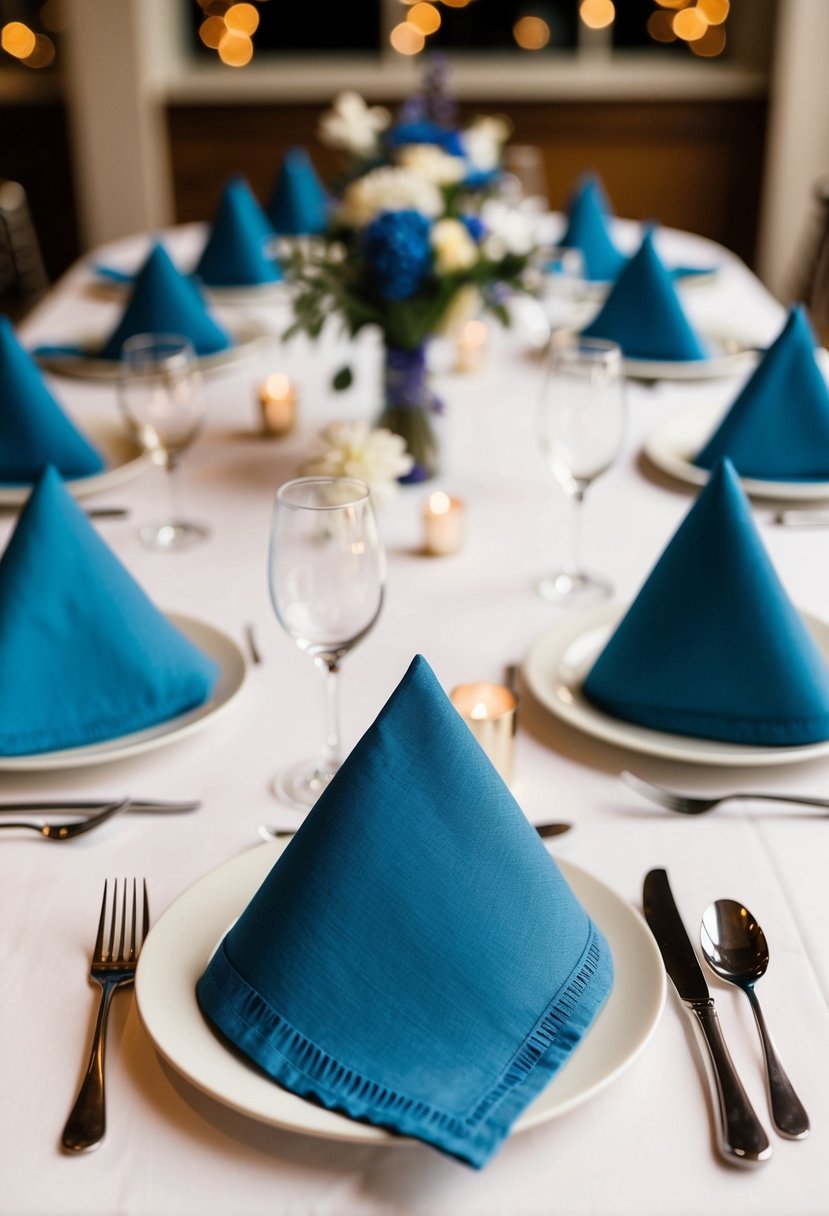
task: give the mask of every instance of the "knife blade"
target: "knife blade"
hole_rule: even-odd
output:
[[[115,799],[97,801],[88,799],[70,800],[54,799],[50,801],[10,801],[0,803],[0,813],[13,812],[48,812],[59,813],[63,811],[70,813],[86,811],[92,813],[103,809],[111,804]],[[202,806],[200,801],[182,801],[176,802],[153,800],[142,800],[126,799],[129,803],[128,811],[139,813],[182,813],[197,810]]]
[[[678,910],[664,869],[654,869],[646,875],[643,888],[643,907],[645,918],[655,938],[669,977],[681,1001],[689,1013],[706,1049],[705,1055],[712,1095],[718,1113],[717,1140],[719,1152],[730,1163],[751,1167],[768,1160],[772,1153],[770,1142],[738,1077],[723,1036],[714,1002]]]

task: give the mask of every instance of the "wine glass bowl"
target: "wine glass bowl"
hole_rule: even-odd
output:
[[[274,509],[269,556],[269,582],[273,607],[280,624],[303,652],[311,656],[324,675],[326,702],[326,735],[321,757],[291,766],[276,777],[275,790],[280,798],[295,806],[310,807],[340,767],[337,691],[339,665],[344,656],[366,636],[379,616],[383,600],[385,561],[367,485],[355,478],[311,477],[291,481],[279,489]]]
[[[543,578],[538,585],[539,593],[546,599],[565,604],[588,604],[606,598],[613,589],[606,579],[586,572],[581,566],[578,541],[581,509],[587,491],[591,484],[613,465],[621,448],[626,421],[622,353],[615,343],[583,338],[576,334],[562,334],[551,344],[546,372],[536,417],[539,448],[556,480],[573,504],[573,519],[570,558],[563,568]]]

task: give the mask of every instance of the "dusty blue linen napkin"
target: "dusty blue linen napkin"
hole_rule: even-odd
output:
[[[625,356],[638,359],[665,361],[694,361],[709,358],[709,352],[703,340],[695,331],[685,313],[670,275],[655,249],[652,230],[648,230],[637,253],[626,263],[597,316],[583,331],[584,336],[614,341],[621,347]]]
[[[272,251],[275,233],[266,216],[243,177],[235,176],[225,184],[207,242],[195,268],[195,274],[205,285],[215,287],[252,286],[276,282],[283,277],[281,268]]]
[[[0,754],[8,756],[44,752],[99,742],[163,722],[206,701],[218,676],[216,665],[176,629],[156,608],[103,541],[63,485],[55,469],[48,468],[34,489],[0,562]]]
[[[736,743],[769,746],[796,746],[829,739],[829,668],[781,583],[763,545],[732,464],[725,459],[717,464],[711,477],[588,674],[582,689],[587,698],[610,715],[656,730]]]
[[[0,482],[32,484],[49,464],[54,465],[65,479],[79,479],[104,471],[104,458],[67,417],[45,383],[40,370],[18,341],[10,320],[0,315]]]
[[[273,191],[267,206],[268,217],[277,233],[288,236],[319,235],[326,231],[329,218],[329,200],[322,186],[306,149],[301,147],[295,147],[287,151],[282,162]]]
[[[734,401],[724,418],[694,460],[698,466],[710,469],[724,456],[729,457],[740,475],[755,479],[790,481],[829,480],[829,387],[816,359],[816,341],[802,306],[791,308],[784,327]]]
[[[201,1009],[212,1025],[281,1086],[338,1111],[421,1139],[480,1168],[497,1150],[516,1118],[566,1061],[589,1027],[611,988],[612,964],[608,947],[422,657],[418,656],[368,732],[364,735],[210,961],[196,988]]]

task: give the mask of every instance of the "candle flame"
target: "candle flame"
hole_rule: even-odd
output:
[[[481,720],[487,718],[488,714],[488,710],[486,704],[479,700],[472,708],[470,712],[470,717],[475,720]]]
[[[289,396],[291,391],[291,382],[287,375],[278,372],[268,376],[265,383],[265,389],[268,396],[273,399],[280,399]]]
[[[428,501],[430,512],[436,515],[444,515],[448,513],[451,507],[451,501],[448,495],[442,491],[436,491],[430,497]]]

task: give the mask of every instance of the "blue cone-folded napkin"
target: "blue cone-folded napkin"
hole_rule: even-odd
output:
[[[795,307],[790,310],[784,327],[736,398],[718,427],[694,460],[695,465],[711,469],[722,456],[729,457],[741,476],[772,481],[829,480],[829,387],[816,359],[816,342],[803,308]]]
[[[597,316],[583,331],[583,336],[614,341],[622,348],[624,355],[630,358],[665,361],[691,361],[707,359],[709,353],[702,339],[694,330],[683,309],[672,280],[654,247],[653,232],[648,230],[638,251],[625,265]]]
[[[98,358],[118,360],[125,339],[140,333],[178,334],[188,338],[199,357],[216,353],[233,346],[232,338],[209,314],[198,287],[175,267],[163,246],[156,243],[138,273],[121,319],[98,354]]]
[[[591,281],[602,282],[614,282],[628,259],[617,247],[611,236],[609,222],[610,210],[601,182],[592,174],[582,179],[567,208],[568,225],[559,243],[565,247],[579,249],[583,255],[586,278]]]
[[[284,276],[272,250],[275,234],[265,214],[244,178],[236,176],[225,184],[207,242],[195,268],[195,274],[206,286],[219,287],[252,286],[277,282]]]
[[[106,464],[101,455],[66,416],[45,383],[40,370],[18,341],[9,318],[0,316],[0,482],[30,484],[40,476],[48,464],[54,465],[66,479],[79,479],[102,472]]]
[[[612,716],[660,731],[743,744],[767,746],[799,746],[829,738],[829,668],[777,576],[752,519],[750,508],[730,461],[719,464],[587,676],[582,689],[589,700]]]
[[[482,1166],[495,1152],[518,1116],[568,1058],[594,1018],[613,981],[608,947],[422,657],[418,656],[368,732],[364,735],[211,960],[196,987],[200,1007],[213,1026],[283,1087],[341,1112],[423,1140],[476,1166]]]
[[[286,151],[267,209],[268,216],[278,234],[290,236],[317,235],[324,233],[328,225],[329,215],[329,204],[327,196],[317,176],[307,151],[300,146]]]
[[[181,634],[153,605],[97,533],[62,484],[56,470],[48,468],[34,489],[0,562],[0,754],[7,756],[45,752],[100,742],[165,721],[206,701],[218,676],[216,665]]]

